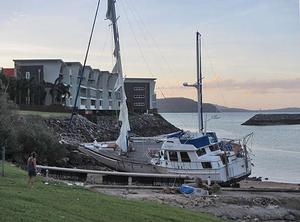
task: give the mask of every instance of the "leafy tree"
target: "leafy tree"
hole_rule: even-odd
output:
[[[7,155],[7,159],[22,165],[26,163],[26,160],[28,156],[32,151],[36,151],[38,154],[38,163],[43,164],[56,165],[60,160],[66,156],[67,151],[65,146],[59,143],[56,133],[51,129],[47,127],[42,118],[38,117],[28,116],[28,117],[18,115],[12,110],[13,104],[8,103],[7,100],[6,95],[0,95],[0,145],[6,145]]]

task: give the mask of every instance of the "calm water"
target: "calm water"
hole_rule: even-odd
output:
[[[222,113],[216,114],[221,118],[208,120],[216,113],[207,113],[207,131],[215,131],[220,138],[239,138],[252,132],[254,132],[254,136],[252,142],[252,150],[254,154],[253,158],[254,166],[252,172],[252,176],[260,176],[264,178],[267,178],[272,181],[300,183],[300,125],[263,126],[242,126],[241,124],[254,115],[254,113]],[[197,113],[162,113],[161,115],[171,123],[179,128],[192,131],[197,131]]]

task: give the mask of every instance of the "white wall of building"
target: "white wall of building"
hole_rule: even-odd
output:
[[[115,92],[114,89],[118,76],[117,74],[113,74],[107,71],[101,71],[98,69],[94,69],[90,66],[86,66],[83,76],[80,89],[79,96],[77,100],[77,109],[98,110],[118,110],[121,98],[120,92]],[[78,62],[64,62],[60,59],[38,60],[33,59],[31,60],[15,60],[15,68],[18,66],[43,66],[44,81],[50,83],[54,83],[61,73],[62,75],[64,85],[68,86],[71,97],[66,99],[66,106],[73,107],[74,105],[82,67],[82,64]],[[150,102],[150,109],[156,108],[156,96],[154,92],[155,86],[155,79],[135,78],[130,78],[125,81],[144,82],[150,82],[150,93],[151,97]]]

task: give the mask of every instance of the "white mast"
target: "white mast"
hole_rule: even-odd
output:
[[[115,91],[121,90],[121,100],[119,117],[119,121],[121,121],[122,125],[120,130],[120,134],[116,142],[123,152],[127,152],[127,143],[128,131],[130,131],[130,128],[128,116],[128,110],[126,102],[127,98],[126,97],[124,86],[124,81],[121,60],[119,37],[117,22],[115,4],[115,0],[108,0],[108,6],[106,16],[107,20],[108,19],[112,22],[114,38],[115,48],[113,54],[116,59],[116,63],[114,67],[113,68],[112,73],[116,73],[118,74],[118,78],[114,88]]]
[[[197,82],[193,84],[184,83],[183,85],[187,87],[194,87],[197,89],[198,105],[198,125],[199,133],[204,133],[203,128],[204,130],[203,123],[203,113],[202,94],[202,78],[201,59],[201,34],[198,32],[196,32],[196,46],[197,64]]]

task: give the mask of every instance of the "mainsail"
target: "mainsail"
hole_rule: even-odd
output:
[[[127,98],[125,93],[124,82],[122,67],[120,50],[119,37],[116,14],[115,4],[115,0],[108,0],[108,6],[106,16],[107,20],[108,19],[112,22],[114,38],[115,48],[113,54],[116,59],[116,62],[114,67],[112,71],[112,73],[117,73],[118,77],[114,88],[114,91],[120,91],[121,95],[121,102],[120,106],[119,121],[122,123],[119,136],[116,142],[123,152],[127,152],[127,143],[128,131],[130,131],[130,128],[128,116],[128,110],[126,102]]]

